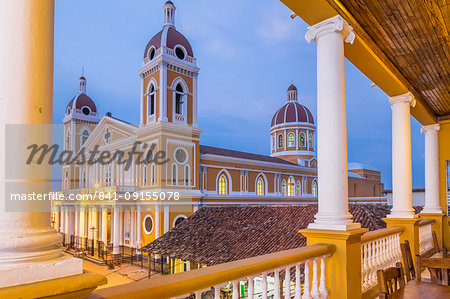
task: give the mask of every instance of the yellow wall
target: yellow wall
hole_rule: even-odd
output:
[[[439,161],[440,183],[440,194],[441,204],[444,213],[447,213],[448,208],[447,205],[447,194],[446,190],[447,186],[446,169],[446,161],[450,159],[450,120],[440,121],[439,140]],[[443,230],[443,235],[444,245],[448,250],[450,247],[450,229],[448,221],[449,217],[444,217]]]

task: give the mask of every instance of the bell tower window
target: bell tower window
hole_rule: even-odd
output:
[[[83,146],[89,137],[89,131],[86,129],[82,132],[81,137],[81,146]]]
[[[153,84],[152,84],[150,88],[149,94],[148,97],[148,115],[150,116],[155,114],[155,88]]]
[[[184,95],[184,91],[182,86],[179,82],[179,84],[177,84],[175,92],[175,113],[178,114],[182,115],[183,113]]]

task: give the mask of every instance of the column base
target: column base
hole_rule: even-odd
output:
[[[308,229],[323,230],[344,231],[348,231],[352,230],[359,229],[361,228],[361,224],[352,222],[347,224],[334,224],[319,222],[313,222],[308,225]]]
[[[417,213],[416,215],[413,209],[412,211],[391,211],[391,213],[387,215],[387,218],[402,219],[417,219],[418,217]]]
[[[83,261],[79,259],[62,255],[61,257],[49,260],[27,263],[18,263],[7,265],[1,265],[0,278],[0,288],[31,283],[64,277],[83,273]]]
[[[329,299],[337,298],[356,299],[362,297],[361,274],[361,236],[369,230],[362,228],[344,231],[339,231],[327,229],[308,229],[298,231],[307,238],[307,245],[312,245],[320,243],[332,244],[336,246],[336,251],[330,257],[326,258],[326,280],[329,287]]]
[[[80,298],[84,298],[99,286],[107,283],[106,277],[95,273],[84,273],[86,274],[73,275],[56,279],[51,279],[43,281],[9,287],[4,288],[0,288],[0,298]]]

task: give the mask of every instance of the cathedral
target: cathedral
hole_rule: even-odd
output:
[[[118,151],[135,159],[128,165],[111,159],[110,163],[79,164],[75,163],[64,165],[62,171],[62,192],[67,200],[53,203],[52,223],[57,230],[64,234],[65,242],[76,240],[77,247],[84,247],[83,242],[106,245],[112,244],[113,254],[119,255],[120,246],[138,249],[156,239],[194,213],[199,207],[207,205],[267,205],[317,202],[317,189],[316,128],[313,115],[301,102],[297,88],[291,84],[286,91],[285,103],[274,115],[270,123],[270,155],[262,155],[201,145],[201,135],[203,131],[198,125],[198,80],[199,70],[193,49],[187,38],[175,28],[175,6],[170,0],[163,5],[163,28],[148,42],[143,54],[142,65],[139,70],[140,88],[140,106],[139,121],[136,125],[119,119],[108,113],[101,117],[94,100],[87,95],[87,80],[82,76],[79,80],[78,94],[68,103],[63,121],[64,125],[64,148],[76,153],[83,149],[87,151],[98,149],[101,153]],[[362,202],[378,201],[383,194],[380,172],[358,164],[349,165],[349,201]],[[140,157],[152,157],[143,163],[138,163],[138,155],[134,153],[140,153]],[[74,200],[75,196],[83,195],[90,200]]]

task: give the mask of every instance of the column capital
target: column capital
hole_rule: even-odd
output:
[[[415,98],[411,92],[409,92],[404,94],[391,97],[389,97],[389,102],[391,106],[398,103],[409,103],[411,107],[415,107],[416,103],[416,99]]]
[[[420,133],[435,132],[433,131],[438,132],[440,129],[440,125],[438,124],[434,124],[430,125],[427,125],[422,127],[420,131],[422,132]]]
[[[317,41],[318,38],[326,34],[333,33],[341,33],[343,37],[345,42],[348,43],[353,44],[355,37],[355,33],[354,35],[353,28],[339,15],[334,16],[334,17],[327,19],[312,26],[308,27],[308,31],[305,36],[306,41],[309,43],[312,41]]]

